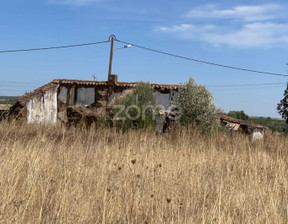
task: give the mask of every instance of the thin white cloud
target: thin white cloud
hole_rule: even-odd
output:
[[[252,5],[246,5],[236,6],[231,8],[225,9],[221,9],[216,5],[212,4],[208,4],[196,7],[190,10],[184,17],[189,18],[209,19],[213,18],[224,19],[240,19],[246,21],[263,21],[271,19],[279,18],[280,17],[285,16],[285,10],[281,5],[272,3],[274,4]]]
[[[218,45],[227,45],[235,47],[274,47],[279,46],[288,47],[288,24],[264,23],[253,23],[249,24],[245,24],[240,30],[235,32],[219,33],[206,33],[204,37],[206,41]]]
[[[212,25],[207,25],[201,26],[193,24],[183,24],[178,26],[164,27],[159,27],[157,31],[173,33],[181,38],[196,41],[202,41],[216,46],[220,46],[224,45],[232,47],[250,47],[256,48],[263,47],[267,48],[272,47],[288,47],[288,24],[283,24],[264,22],[258,22],[254,23],[245,24],[239,29],[233,30],[228,28]]]
[[[210,25],[198,26],[191,24],[179,24],[181,25],[176,25],[169,27],[159,27],[158,30],[166,32],[178,32],[182,33],[189,32],[197,30],[197,31],[202,32],[210,30],[215,28],[215,26],[214,25]]]
[[[200,41],[211,44],[215,46],[246,47],[253,48],[284,47],[288,47],[288,23],[284,23],[280,20],[288,15],[283,14],[287,10],[287,5],[281,5],[272,3],[274,4],[250,5],[243,5],[224,9],[212,4],[208,4],[196,7],[189,11],[184,17],[186,23],[169,26],[158,27],[157,31],[173,34],[183,39],[186,39],[194,41]],[[197,24],[196,26],[195,21],[204,20]],[[203,21],[207,21],[205,25],[198,25],[203,23]],[[225,21],[219,21],[219,19],[225,19]],[[191,23],[191,19],[193,19],[193,23]]]
[[[49,4],[65,5],[81,6],[90,4],[96,2],[101,1],[99,0],[49,0],[48,3]]]

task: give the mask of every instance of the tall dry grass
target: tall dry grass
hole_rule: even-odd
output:
[[[12,105],[10,104],[1,104],[0,102],[0,110],[9,110]]]
[[[288,223],[288,184],[287,179],[288,139],[280,136],[269,136],[263,141],[252,145],[246,137],[237,135],[232,138],[221,133],[203,137],[196,132],[175,132],[160,137],[149,132],[132,131],[123,135],[112,129],[101,128],[97,129],[73,128],[67,129],[60,126],[45,127],[2,122],[0,126],[0,223],[182,223]]]

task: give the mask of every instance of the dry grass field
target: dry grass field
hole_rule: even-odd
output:
[[[9,108],[13,105],[9,104],[0,104],[0,110],[9,110]]]
[[[232,138],[222,133],[204,137],[196,132],[177,132],[159,136],[149,132],[132,131],[124,134],[105,128],[94,129],[76,128],[67,129],[59,126],[44,127],[1,122],[0,130],[0,223],[157,223],[288,223],[288,138],[281,136],[269,136],[263,141],[253,144],[244,136],[237,135]]]

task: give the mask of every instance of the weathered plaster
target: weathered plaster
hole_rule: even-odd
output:
[[[80,84],[66,84],[60,84],[49,89],[29,99],[26,104],[27,112],[27,120],[29,124],[34,122],[41,123],[56,123],[58,120],[67,123],[70,118],[67,109],[72,106],[82,106],[96,113],[107,113],[107,108],[111,104],[115,103],[115,99],[125,97],[131,93],[133,88],[105,85],[99,85],[95,86]],[[173,100],[174,91],[169,92],[158,89],[154,93],[157,104],[162,105],[167,108]]]
[[[57,88],[52,88],[45,92],[46,93],[42,96],[36,96],[32,98],[28,101],[26,105],[27,109],[27,122],[30,123],[56,123],[57,121]]]
[[[88,106],[94,103],[95,101],[95,88],[86,88],[82,87],[84,88],[77,88],[77,96],[76,105],[84,106]]]
[[[63,103],[67,103],[67,97],[68,89],[65,87],[63,86],[59,88],[58,99],[59,101]]]

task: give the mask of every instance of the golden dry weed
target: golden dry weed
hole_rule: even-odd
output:
[[[163,136],[156,135],[150,132],[133,131],[123,134],[111,129],[104,128],[94,129],[54,126],[22,125],[3,121],[0,126],[0,223],[7,223],[182,223],[288,223],[288,203],[288,138],[283,136],[267,136],[265,140],[252,144],[245,136],[235,135],[232,139],[221,132],[210,136],[203,136],[196,132],[176,131]]]
[[[9,110],[12,105],[8,104],[0,104],[0,110]]]

